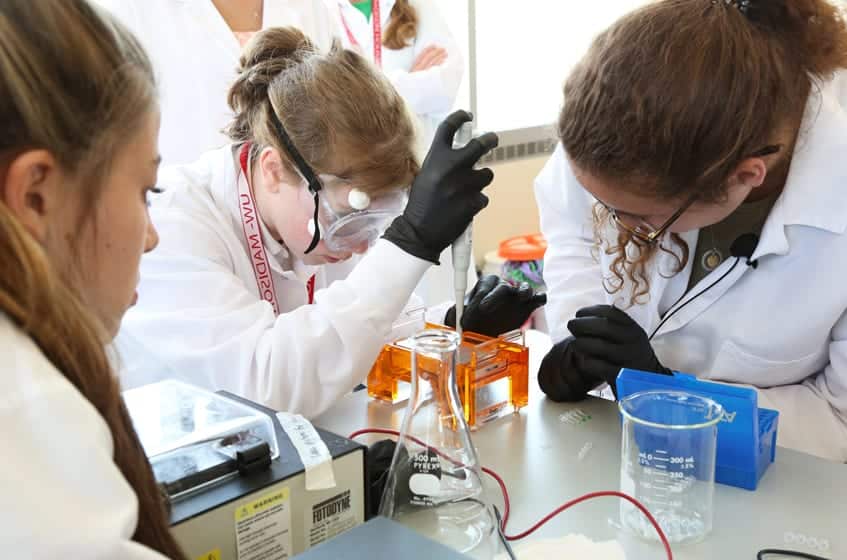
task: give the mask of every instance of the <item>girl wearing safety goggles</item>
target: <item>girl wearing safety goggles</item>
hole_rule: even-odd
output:
[[[491,182],[492,171],[473,167],[496,143],[496,135],[482,136],[460,149],[453,149],[453,135],[471,115],[455,112],[440,127],[426,160],[420,168],[415,158],[413,126],[402,100],[376,68],[356,53],[338,48],[320,53],[302,33],[289,27],[261,31],[247,46],[229,100],[235,116],[227,131],[234,143],[205,155],[193,165],[161,170],[159,185],[165,192],[153,201],[150,214],[160,233],[160,248],[141,263],[140,305],[125,319],[120,346],[126,366],[123,376],[124,386],[140,385],[168,375],[214,389],[226,389],[277,408],[316,415],[364,379],[423,274],[488,202],[481,190]],[[518,327],[538,303],[527,291],[490,283],[476,288],[477,300],[492,296],[464,315],[498,330]],[[433,320],[444,321],[446,305],[429,313]]]

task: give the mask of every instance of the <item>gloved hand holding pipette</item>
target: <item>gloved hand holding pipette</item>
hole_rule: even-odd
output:
[[[466,296],[468,272],[472,262],[472,248],[473,226],[469,225],[465,231],[452,243],[452,263],[454,271],[454,287],[455,303],[446,314],[444,321],[446,325],[456,328],[459,333],[466,330],[490,336],[495,336],[521,327],[527,320],[533,311],[546,303],[546,296],[537,294],[528,286],[513,287],[496,276],[489,276],[480,280]],[[474,129],[471,121],[466,121],[454,135],[453,144],[454,149],[463,149],[473,141]],[[489,135],[481,135],[482,140]]]
[[[489,275],[480,279],[464,299],[464,313],[461,320],[463,330],[491,336],[496,336],[521,327],[535,310],[546,303],[546,294],[537,294],[527,283],[515,287],[494,275]],[[452,306],[445,318],[445,325],[456,328],[456,309]]]
[[[383,237],[416,257],[438,264],[440,253],[462,234],[476,214],[488,204],[488,198],[480,192],[493,181],[493,172],[489,169],[473,169],[478,160],[498,144],[497,134],[489,133],[474,139],[461,149],[454,149],[453,140],[458,129],[473,117],[467,111],[456,111],[440,124],[429,152],[412,186],[408,203],[402,215],[395,219]]]

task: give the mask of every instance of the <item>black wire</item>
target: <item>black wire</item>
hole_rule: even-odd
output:
[[[517,560],[517,557],[514,552],[504,533],[501,515],[499,510],[495,504],[493,507],[496,519],[496,524],[498,536],[503,545],[510,560]],[[475,498],[464,498],[451,503],[473,502],[485,507],[487,507],[485,503]]]
[[[819,556],[807,553],[795,551],[778,549],[762,549],[757,554],[757,560],[764,560],[765,555],[779,555],[794,558],[798,558],[806,560],[829,560],[829,559]]]
[[[661,327],[674,315],[688,304],[696,299],[715,286],[730,274],[736,267],[741,260],[742,257],[736,257],[736,260],[727,272],[726,272],[711,284],[689,299],[669,313],[667,313],[659,324],[654,330],[649,337],[648,340],[652,340]]]
[[[505,549],[507,554],[511,560],[517,560],[517,557],[513,550],[504,533],[502,524],[502,520],[500,512],[495,504],[494,509],[496,517],[498,535]]]

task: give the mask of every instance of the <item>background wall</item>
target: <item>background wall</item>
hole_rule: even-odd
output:
[[[543,0],[521,0],[517,2],[490,0],[431,0],[437,5],[459,43],[467,46],[465,75],[455,107],[470,108],[471,88],[475,84],[477,131],[493,131],[501,134],[501,147],[537,142],[555,142],[554,135],[541,127],[548,127],[556,120],[562,101],[562,84],[569,71],[582,56],[596,34],[625,13],[643,4],[647,0],[603,0],[591,3]],[[532,183],[550,155],[546,155],[484,164],[495,170],[495,181],[487,190],[492,203],[475,219],[474,254],[477,265],[482,266],[486,252],[495,250],[502,239],[517,235],[538,232],[540,228]],[[475,61],[475,83],[470,80],[470,57]],[[475,41],[471,45],[469,29],[472,25],[475,31]],[[540,64],[545,68],[543,72],[536,71]]]
[[[485,190],[490,199],[490,205],[480,213],[474,222],[474,256],[478,267],[482,266],[485,253],[496,249],[500,241],[508,237],[540,231],[538,215],[533,189],[533,181],[549,158],[544,156],[490,165],[495,174],[494,182]]]

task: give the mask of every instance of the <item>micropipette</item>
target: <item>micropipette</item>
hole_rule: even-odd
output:
[[[464,309],[464,299],[468,288],[467,282],[472,250],[472,222],[467,228],[452,244],[452,262],[454,273],[455,317],[456,330],[461,336],[462,332],[461,322]],[[453,149],[461,148],[469,143],[473,134],[473,124],[471,120],[461,126],[454,136]]]

